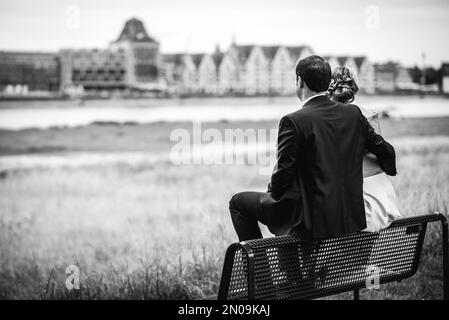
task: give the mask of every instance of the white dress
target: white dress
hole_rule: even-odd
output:
[[[364,231],[375,232],[379,231],[387,227],[395,220],[401,217],[397,204],[396,194],[392,184],[388,177],[385,173],[380,173],[363,179],[363,194],[365,207],[367,227]]]
[[[387,175],[383,171],[364,178],[363,181],[363,193],[366,216],[367,228],[362,231],[376,232],[388,227],[393,221],[401,217],[398,207],[396,194],[393,186]],[[378,121],[376,113],[365,109],[360,108],[362,112],[376,131],[380,131],[380,127]]]

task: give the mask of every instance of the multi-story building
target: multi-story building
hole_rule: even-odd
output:
[[[219,94],[234,94],[242,92],[241,82],[240,80],[241,72],[240,74],[241,69],[238,57],[234,54],[227,52],[222,57],[220,62],[218,66],[218,90]]]
[[[255,72],[256,70],[251,70],[248,73],[248,68],[247,66],[249,58],[252,53],[255,46],[253,45],[237,45],[233,43],[230,48],[225,54],[219,68],[219,83],[221,93],[253,94],[258,90],[252,87],[252,83],[258,83],[260,79],[249,79],[251,71]],[[259,56],[262,55],[262,59],[265,59],[259,49]],[[252,59],[257,61],[257,57]],[[261,73],[258,69],[257,74]],[[253,69],[255,69],[253,64]]]
[[[222,95],[227,94],[264,95],[270,94],[281,95],[293,94],[295,90],[295,65],[298,60],[312,54],[312,50],[306,46],[280,46],[238,45],[233,43],[225,54],[217,50],[213,53],[189,54],[185,53],[160,55],[159,43],[148,34],[142,21],[134,18],[127,21],[118,38],[105,48],[99,49],[65,49],[56,54],[42,53],[11,53],[0,52],[0,89],[8,88],[8,92],[35,90],[56,91],[60,88],[64,92],[79,92],[84,90],[103,91],[123,90],[144,91],[165,91],[169,93],[190,94]],[[387,66],[378,66],[376,75],[373,65],[364,57],[326,57],[333,69],[339,66],[346,66],[352,70],[362,92],[373,93],[377,87],[382,91],[395,90],[408,81],[402,71],[391,73]]]
[[[221,93],[220,82],[220,67],[222,63],[224,56],[224,55],[221,51],[218,46],[217,46],[215,51],[212,56],[213,61],[215,66],[215,94],[219,94]]]
[[[161,76],[166,82],[167,87],[170,93],[185,94],[189,94],[196,93],[198,89],[198,78],[195,63],[192,55],[182,53],[177,54],[166,54],[162,55],[162,59]]]
[[[206,94],[217,94],[217,79],[218,81],[217,72],[217,67],[214,58],[213,54],[203,54],[200,62],[197,68],[198,82],[198,88],[201,93]]]
[[[167,89],[170,93],[180,93],[182,90],[184,66],[183,67],[184,54],[163,54],[162,57],[162,62],[161,75],[163,79],[164,79],[166,83]]]
[[[251,95],[258,94],[292,94],[295,89],[295,72],[294,68],[297,61],[302,58],[312,54],[312,50],[304,46],[292,47],[274,46],[240,45],[233,44],[229,50],[224,56],[219,67],[219,91],[223,93],[230,92],[247,94]]]
[[[295,74],[293,67],[292,59],[290,50],[286,47],[280,46],[276,53],[271,62],[271,82],[270,86],[273,92],[280,94],[288,94],[292,93],[294,88]]]
[[[161,64],[158,42],[149,36],[142,22],[136,19],[132,19],[126,22],[125,26],[117,40],[111,43],[108,48],[100,49],[65,49],[60,51],[61,67],[61,79],[62,89],[65,90],[74,86],[81,86],[87,90],[123,89],[152,90],[158,90],[162,89],[163,85],[160,80],[159,72]]]
[[[328,62],[331,68],[332,72],[334,72],[337,67],[340,67],[340,64],[338,58],[334,56],[324,56],[323,58]]]
[[[397,67],[395,63],[387,63],[383,64],[374,64],[375,72],[375,85],[376,91],[380,92],[389,93],[394,92],[396,88],[396,69]]]
[[[414,82],[413,81],[412,77],[408,69],[400,65],[396,65],[395,80],[395,89],[398,90],[405,90],[409,91],[412,90],[416,90],[414,91],[420,90],[420,85]]]
[[[377,92],[390,93],[400,91],[420,91],[420,85],[414,82],[408,69],[401,66],[399,63],[391,62],[380,64],[375,64],[375,87]]]
[[[124,50],[126,58],[126,81],[128,86],[132,88],[143,89],[158,89],[160,85],[159,71],[161,64],[161,59],[159,51],[159,43],[153,38],[149,36],[144,26],[143,22],[134,18],[127,21],[118,39],[110,45],[110,49],[120,49]]]
[[[270,87],[270,58],[272,54],[277,48],[256,46],[252,46],[251,50],[244,64],[242,65],[243,69],[243,84],[244,92],[249,95],[258,94],[268,94]]]
[[[295,91],[295,85],[296,81],[295,66],[298,60],[299,60],[314,53],[308,46],[279,46],[277,51],[271,62],[271,80],[270,84],[271,92],[275,94],[282,94],[280,95],[293,94]]]
[[[449,94],[449,63],[443,63],[441,67],[441,89],[442,93],[447,94]]]
[[[359,88],[363,93],[371,94],[375,93],[375,73],[374,66],[368,61],[367,57],[363,56],[353,58],[357,69],[358,83]]]
[[[266,64],[265,57],[259,46],[256,51],[254,45],[237,45],[233,43],[226,55],[230,57],[230,59],[223,59],[223,63],[233,63],[234,74],[234,82],[232,85],[232,91],[236,93],[256,94],[259,91],[263,91],[260,77],[264,77],[263,73],[267,74],[266,71],[261,69],[267,68]],[[251,54],[252,55],[251,62],[249,62]],[[265,89],[266,93],[269,90]]]
[[[21,95],[25,95],[33,91],[59,91],[59,59],[57,54],[53,53],[31,52],[6,52],[2,51],[0,54],[0,92],[3,91],[7,94]]]
[[[60,51],[61,67],[61,78],[62,90],[66,92],[71,90],[72,87],[80,86],[86,90],[117,89],[122,89],[126,88],[127,82],[127,63],[124,49],[86,49],[76,50],[66,49]]]

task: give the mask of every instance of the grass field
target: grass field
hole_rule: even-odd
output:
[[[269,177],[258,175],[258,167],[249,165],[217,166],[175,166],[168,162],[136,165],[123,163],[104,166],[84,166],[77,168],[34,169],[3,171],[0,175],[0,299],[47,299],[72,298],[97,299],[180,299],[209,297],[217,293],[225,248],[237,239],[232,227],[227,208],[229,199],[234,192],[245,190],[264,190]],[[387,120],[383,123],[384,135],[392,140],[397,150],[399,175],[392,179],[399,197],[401,210],[405,215],[422,214],[434,211],[449,212],[449,132],[448,119]],[[89,150],[167,150],[168,134],[174,125],[160,124],[149,126],[95,126],[70,129],[30,130],[14,132],[0,131],[0,151],[2,155],[46,151]],[[427,235],[418,275],[401,283],[384,285],[380,290],[362,291],[362,298],[381,299],[436,299],[442,297],[442,276],[439,226],[432,226]],[[66,267],[73,264],[80,266],[81,291],[70,294],[65,287]],[[271,123],[239,123],[232,126],[272,128],[277,124]],[[332,298],[342,299],[349,298],[347,293]],[[230,125],[221,122],[221,129]]]

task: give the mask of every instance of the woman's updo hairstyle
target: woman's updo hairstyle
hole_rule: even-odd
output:
[[[337,67],[334,71],[332,75],[331,82],[328,91],[329,97],[335,101],[343,103],[351,103],[354,99],[359,89],[353,74],[348,67]]]

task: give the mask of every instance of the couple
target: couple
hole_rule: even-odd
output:
[[[263,237],[257,222],[265,224],[274,235],[290,234],[306,239],[326,239],[364,230],[375,232],[385,228],[401,215],[395,203],[396,197],[393,187],[387,176],[396,176],[396,162],[394,148],[378,134],[370,123],[371,115],[352,103],[358,90],[355,80],[348,68],[337,68],[332,75],[330,65],[320,56],[310,56],[299,61],[296,66],[296,77],[297,95],[303,104],[301,109],[282,117],[279,126],[277,154],[277,160],[267,192],[242,192],[234,195],[229,203],[232,221],[240,241],[254,239]]]

